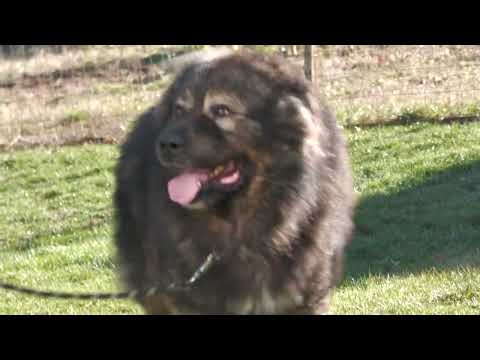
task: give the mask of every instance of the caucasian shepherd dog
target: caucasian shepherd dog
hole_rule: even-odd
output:
[[[350,240],[353,228],[354,195],[345,141],[333,115],[322,102],[311,83],[306,80],[301,69],[280,58],[248,52],[219,55],[215,59],[193,61],[182,69],[157,104],[141,115],[124,145],[116,172],[116,244],[126,284],[131,289],[146,289],[153,285],[162,286],[187,280],[213,250],[220,258],[186,293],[149,296],[140,301],[148,314],[321,314],[328,311],[329,295],[341,276],[344,251]]]

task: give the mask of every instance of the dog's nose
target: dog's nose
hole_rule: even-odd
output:
[[[177,152],[182,149],[185,143],[183,137],[176,133],[168,133],[164,135],[163,135],[159,138],[159,142],[158,142],[161,150],[166,152],[173,153]]]

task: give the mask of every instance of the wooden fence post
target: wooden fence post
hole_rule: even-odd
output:
[[[305,45],[304,50],[304,70],[306,78],[310,81],[312,81],[316,78],[314,72],[315,68],[313,52],[313,45]]]
[[[306,78],[314,83],[316,83],[320,74],[321,70],[322,57],[322,53],[319,48],[325,48],[325,46],[305,45],[304,48],[304,70]]]

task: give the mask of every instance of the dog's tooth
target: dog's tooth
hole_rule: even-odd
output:
[[[225,167],[223,165],[219,165],[221,166],[218,166],[213,170],[208,175],[210,179],[216,177],[222,173],[224,171]]]

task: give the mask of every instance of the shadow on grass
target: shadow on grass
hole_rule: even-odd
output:
[[[377,275],[416,273],[432,268],[443,269],[461,266],[480,266],[480,161],[462,164],[431,176],[427,182],[414,185],[394,194],[366,197],[360,200],[356,215],[356,234],[348,252],[345,273],[345,278],[358,278],[371,274]]]
[[[462,115],[454,115],[443,117],[440,116],[426,115],[414,111],[412,112],[405,112],[398,116],[391,119],[382,119],[374,122],[364,123],[352,123],[344,125],[345,128],[361,128],[366,129],[381,126],[399,126],[410,125],[418,123],[422,123],[446,125],[457,123],[462,124],[480,121],[480,114]]]
[[[19,239],[13,244],[9,244],[5,251],[22,252],[39,248],[44,246],[55,245],[66,245],[79,242],[85,240],[91,240],[93,235],[88,235],[84,233],[109,224],[112,222],[110,215],[98,214],[90,217],[89,221],[82,225],[71,227],[66,226],[60,229],[54,230],[51,229],[37,232],[33,235]]]

